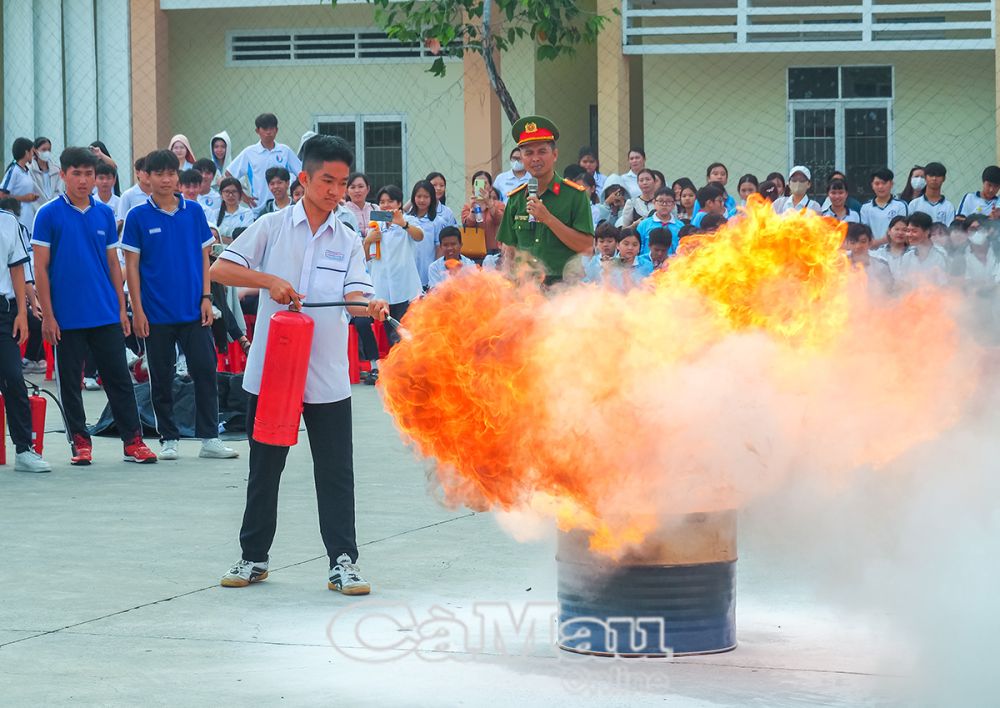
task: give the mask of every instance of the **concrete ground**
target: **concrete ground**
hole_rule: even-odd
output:
[[[738,650],[726,654],[676,659],[672,662],[578,658],[545,645],[546,616],[555,609],[555,569],[553,543],[519,544],[501,530],[494,515],[446,509],[436,501],[424,467],[400,441],[373,388],[354,387],[355,449],[360,567],[373,583],[372,596],[352,599],[326,590],[327,561],[319,538],[307,445],[292,449],[282,485],[279,524],[268,581],[245,589],[221,589],[217,580],[239,556],[237,536],[245,496],[247,443],[237,442],[240,460],[199,461],[196,442],[181,442],[182,460],[141,467],[121,462],[118,440],[96,439],[94,466],[73,469],[68,463],[68,447],[59,433],[47,434],[45,451],[55,470],[46,476],[16,473],[10,464],[0,470],[0,536],[4,546],[0,579],[0,703],[13,706],[71,703],[79,705],[162,705],[259,704],[369,706],[514,705],[527,706],[667,704],[677,706],[889,705],[899,687],[880,657],[876,625],[823,608],[785,579],[754,563],[753,547],[743,546],[739,565]],[[103,392],[84,393],[91,421],[97,417],[105,402]],[[503,613],[540,618],[535,636]],[[62,425],[50,404],[49,429]],[[478,620],[487,613],[492,617],[482,632]]]

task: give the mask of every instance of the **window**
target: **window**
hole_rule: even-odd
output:
[[[789,136],[791,163],[809,166],[813,174],[813,195],[825,194],[829,174],[835,170],[844,171],[847,175],[852,195],[862,200],[870,198],[869,176],[875,169],[892,165],[891,133],[893,85],[893,71],[891,66],[855,66],[851,67],[793,67],[788,70]]]
[[[315,120],[315,131],[320,134],[337,136],[345,140],[355,153],[354,169],[366,173],[372,187],[371,199],[380,188],[389,185],[399,186],[405,193],[407,189],[405,167],[405,125],[402,117],[398,116],[325,116]]]
[[[235,30],[227,33],[228,65],[306,65],[366,62],[403,62],[424,61],[434,58],[429,49],[419,42],[402,43],[377,30],[332,28],[325,30]],[[461,39],[453,41],[452,49],[461,46]],[[445,56],[447,62],[455,58]]]

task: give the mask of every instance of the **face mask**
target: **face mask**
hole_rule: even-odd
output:
[[[911,187],[916,191],[920,191],[925,188],[927,183],[925,178],[921,177],[913,177],[910,181]]]
[[[789,184],[789,189],[791,193],[795,196],[801,197],[807,193],[808,189],[808,182],[800,182],[796,181]]]
[[[987,236],[984,232],[980,230],[975,231],[970,233],[968,237],[969,242],[973,245],[978,247],[984,245],[987,241]]]
[[[38,159],[45,162],[49,162],[52,157],[51,151],[42,151],[37,153]]]
[[[512,160],[510,164],[511,170],[515,172],[519,172],[524,170],[524,166],[522,161]]]

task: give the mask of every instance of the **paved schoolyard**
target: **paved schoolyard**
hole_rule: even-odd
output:
[[[663,662],[576,658],[547,646],[544,635],[555,598],[555,566],[552,542],[517,543],[501,530],[494,515],[447,509],[436,500],[424,466],[401,444],[373,389],[355,386],[355,446],[360,564],[375,590],[369,598],[348,598],[326,590],[326,561],[319,538],[307,446],[301,444],[291,452],[282,487],[279,524],[268,581],[245,589],[223,589],[216,582],[239,555],[237,536],[246,484],[246,442],[234,443],[243,457],[232,461],[199,461],[196,442],[181,442],[181,460],[146,466],[122,464],[117,440],[97,439],[93,467],[70,468],[66,442],[57,432],[47,434],[46,455],[55,468],[50,475],[28,475],[0,467],[0,537],[4,546],[0,579],[0,682],[3,705],[166,705],[259,704],[368,706],[517,705],[521,706],[666,704],[678,706],[866,705],[887,703],[897,687],[871,648],[877,632],[868,622],[816,606],[786,578],[755,562],[752,546],[740,549],[738,611],[740,648],[728,654]],[[101,392],[85,393],[90,419],[95,419],[106,400]],[[537,620],[535,635],[515,623],[522,612]],[[60,425],[50,404],[49,428]]]

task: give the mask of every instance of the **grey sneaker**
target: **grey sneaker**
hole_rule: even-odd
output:
[[[178,440],[164,440],[161,444],[161,449],[158,455],[158,459],[163,460],[177,460],[179,455],[178,450]]]
[[[222,578],[220,582],[221,586],[226,587],[245,587],[253,583],[265,580],[268,576],[268,560],[260,561],[248,561],[240,559]]]
[[[328,588],[346,595],[365,595],[370,593],[371,589],[370,583],[361,576],[358,566],[353,562],[347,554],[341,554],[336,560],[335,565],[329,570],[329,577]]]
[[[33,374],[46,373],[47,368],[47,364],[45,360],[37,361],[33,361],[25,359],[22,368],[23,374]]]
[[[239,452],[227,447],[219,438],[203,439],[201,449],[198,456],[202,458],[227,459],[239,457]]]
[[[85,389],[89,391],[93,391],[100,390],[101,387],[96,378],[84,377],[84,385]]]
[[[27,450],[27,451],[16,454],[14,470],[19,471],[41,473],[46,473],[51,471],[51,466],[38,453],[33,450]]]

